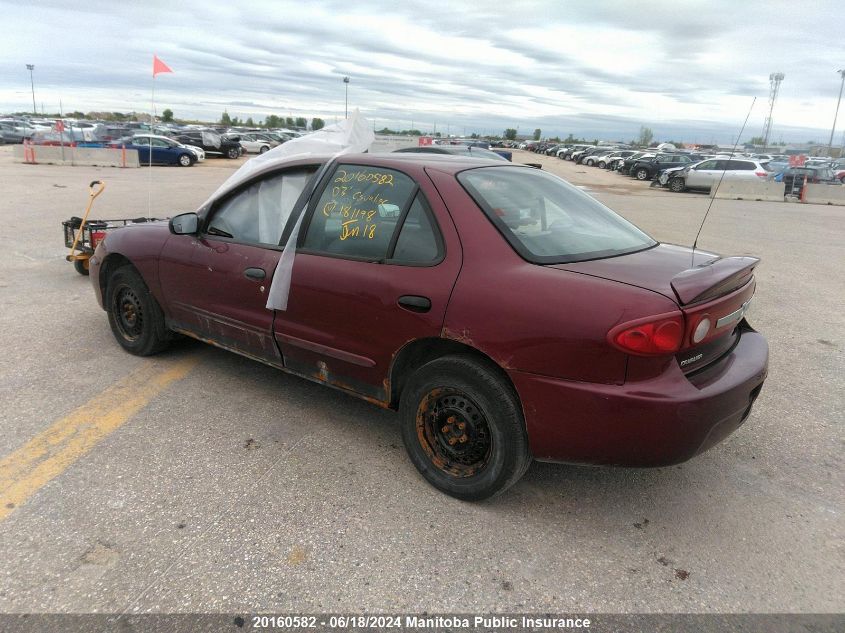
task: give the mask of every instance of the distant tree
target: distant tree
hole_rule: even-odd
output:
[[[81,119],[85,118],[85,114],[83,112],[79,111],[73,111],[65,114],[66,117],[76,119]]]
[[[513,128],[507,128],[504,132],[504,137],[508,140],[515,140],[517,135],[517,130]]]
[[[480,136],[476,133],[472,133],[470,136],[470,138],[474,139],[478,139],[479,137]]]
[[[649,127],[641,126],[639,135],[638,144],[642,146],[648,146],[652,143],[653,137],[653,132]]]
[[[265,127],[269,128],[273,128],[282,127],[284,122],[281,118],[276,115],[271,114],[266,117],[265,122]]]
[[[314,131],[322,129],[326,125],[323,119],[315,117],[311,121],[311,127]]]
[[[765,141],[765,139],[761,136],[752,136],[748,141],[749,146],[750,145],[762,145]]]
[[[224,110],[224,112],[221,117],[220,122],[221,125],[229,126],[232,125],[232,120],[230,116],[227,111]]]
[[[302,117],[297,117],[295,121],[295,124],[297,128],[306,128],[307,126],[307,122],[306,118]]]
[[[245,125],[248,127],[255,127],[255,124],[252,118],[253,117],[248,117],[245,122]]]
[[[291,128],[295,126],[295,122],[293,118],[291,117],[286,117],[285,120],[285,126],[289,128]]]
[[[569,133],[567,137],[565,138],[563,142],[566,143],[573,143],[577,142],[578,139],[575,138],[572,133]]]
[[[540,128],[538,128],[534,130],[533,139],[536,140],[540,140],[541,136],[542,133]]]
[[[173,120],[174,115],[172,110],[168,108],[168,109],[163,110],[162,115],[162,122],[172,122]]]
[[[231,126],[237,127],[242,125],[243,123],[238,117],[234,117],[232,118],[231,119]]]

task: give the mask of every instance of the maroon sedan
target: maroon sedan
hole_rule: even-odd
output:
[[[468,501],[486,498],[516,483],[533,460],[657,467],[682,462],[723,440],[746,419],[767,375],[768,343],[743,318],[755,288],[756,257],[720,257],[656,241],[584,193],[555,176],[531,168],[470,158],[419,154],[362,155],[280,161],[252,175],[248,181],[224,191],[196,213],[183,214],[163,223],[140,224],[111,232],[91,258],[91,280],[118,342],[130,353],[147,356],[165,349],[175,332],[185,334],[399,411],[402,437],[412,462],[429,482],[446,493]],[[281,255],[293,231],[296,251],[286,310],[267,309],[267,296]]]

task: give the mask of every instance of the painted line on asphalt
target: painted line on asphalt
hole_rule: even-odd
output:
[[[34,437],[21,447],[0,460],[0,522],[45,485],[62,473],[106,437],[120,427],[171,384],[185,377],[200,361],[196,358],[189,358],[173,362],[147,361],[140,367]]]

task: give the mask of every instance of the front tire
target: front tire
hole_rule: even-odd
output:
[[[122,266],[113,272],[109,278],[106,291],[106,304],[109,323],[116,340],[129,353],[140,356],[149,356],[164,350],[169,344],[172,337],[166,327],[162,310],[155,298],[150,292],[139,273],[130,266]]]
[[[178,158],[178,162],[180,166],[184,167],[188,167],[192,166],[193,162],[192,158],[187,154],[181,154]]]
[[[270,150],[268,146],[262,146],[259,150],[259,154],[263,154]]]
[[[239,157],[240,155],[240,151],[236,148],[233,147],[228,150],[226,155],[230,159],[235,159]]]
[[[676,177],[671,179],[669,183],[669,187],[671,191],[680,193],[686,190],[684,178]]]
[[[598,166],[599,168],[604,169],[608,166],[607,165],[605,161],[599,161]]]
[[[447,356],[427,363],[413,374],[402,394],[400,404],[400,421],[403,441],[412,463],[429,483],[446,494],[467,501],[479,501],[500,493],[516,483],[530,466],[531,458],[521,408],[511,387],[493,368],[468,356]]]
[[[649,173],[647,169],[643,168],[638,168],[634,174],[636,179],[642,181],[649,179]]]

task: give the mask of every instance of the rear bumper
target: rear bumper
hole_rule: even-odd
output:
[[[572,382],[515,371],[509,373],[522,400],[531,451],[537,460],[643,467],[665,466],[685,461],[725,439],[745,421],[767,375],[768,346],[763,336],[750,329],[744,331],[734,349],[716,363],[689,378],[684,375],[676,363],[672,363],[664,374],[654,379],[618,385]]]

